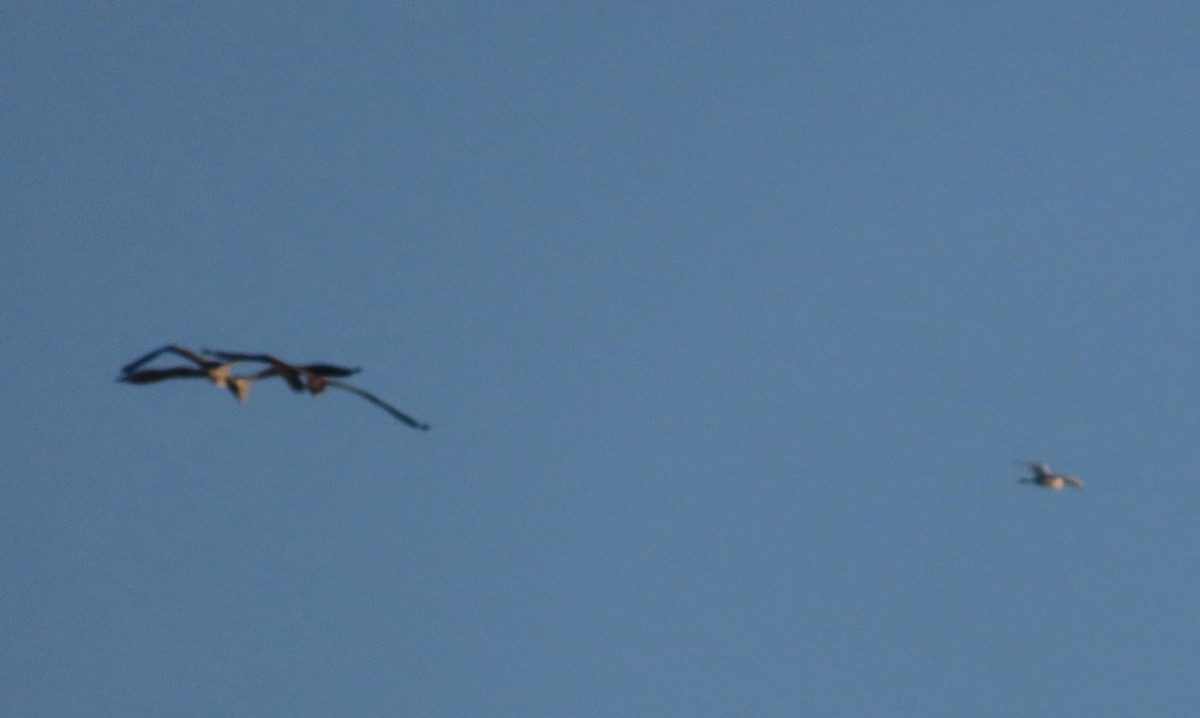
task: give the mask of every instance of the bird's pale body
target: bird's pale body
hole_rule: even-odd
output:
[[[1028,467],[1034,472],[1034,476],[1020,479],[1018,483],[1027,483],[1036,484],[1054,490],[1060,490],[1068,485],[1078,489],[1084,488],[1084,482],[1076,476],[1057,473],[1053,472],[1047,464],[1031,462]]]

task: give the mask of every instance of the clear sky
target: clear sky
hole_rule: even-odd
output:
[[[1182,717],[1200,713],[1200,453],[1197,411],[1200,297],[1200,9],[1192,2],[567,3],[7,3],[0,7],[0,576],[0,714],[15,716],[937,716]],[[114,382],[119,366],[166,341],[363,366],[359,383],[434,427],[417,433],[352,395],[300,396],[264,381],[243,406],[202,380],[136,387]],[[1087,490],[1054,492],[1015,483],[1032,458],[1085,478]]]

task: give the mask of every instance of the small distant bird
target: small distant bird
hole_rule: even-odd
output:
[[[206,349],[205,352],[224,361],[235,362],[249,361],[265,363],[271,365],[257,374],[243,377],[236,377],[235,383],[239,388],[240,396],[244,398],[250,382],[264,377],[277,375],[281,377],[296,391],[307,389],[312,396],[320,395],[327,387],[332,386],[356,394],[382,409],[398,420],[415,429],[428,431],[429,425],[419,421],[371,393],[338,378],[358,373],[359,369],[321,363],[298,365],[287,362],[271,354],[216,351]],[[240,388],[244,381],[245,389]]]
[[[1020,478],[1017,483],[1034,484],[1055,490],[1061,490],[1066,484],[1078,489],[1084,489],[1084,482],[1076,476],[1054,473],[1047,464],[1031,462],[1027,464],[1033,472],[1035,476]]]

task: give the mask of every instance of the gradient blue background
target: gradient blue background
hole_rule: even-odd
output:
[[[0,226],[0,712],[13,716],[1195,716],[1200,710],[1198,418],[1200,11],[1194,3],[812,3],[542,3],[311,3],[8,3],[1,7]],[[435,427],[414,433],[350,394],[303,397],[264,382],[243,407],[201,380],[138,388],[114,383],[118,366],[165,341],[361,365],[361,384]],[[1089,481],[1083,493],[1017,486],[1021,459],[1041,459]]]

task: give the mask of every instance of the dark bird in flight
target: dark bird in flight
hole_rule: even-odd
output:
[[[373,394],[339,379],[357,373],[359,369],[321,363],[298,365],[287,362],[271,354],[259,353],[245,353],[205,350],[208,354],[230,362],[254,361],[271,365],[256,375],[238,378],[250,381],[267,376],[279,375],[295,390],[306,390],[313,396],[319,395],[331,386],[356,394],[382,409],[398,420],[415,429],[428,430],[429,426],[394,407]]]
[[[267,364],[267,368],[255,374],[238,378],[255,380],[272,376],[279,376],[295,391],[307,391],[314,395],[321,394],[331,377],[348,377],[362,370],[356,367],[346,367],[324,363],[315,363],[299,365],[287,362],[271,354],[261,353],[243,353],[216,351],[205,349],[204,353],[231,363],[252,362]]]
[[[118,381],[134,384],[148,384],[176,378],[208,378],[217,388],[227,388],[240,401],[244,401],[248,385],[243,377],[230,374],[231,367],[238,362],[229,360],[219,361],[177,345],[165,345],[123,366]],[[141,369],[139,368],[165,353],[172,353],[187,359],[195,366],[178,366],[162,368]]]
[[[236,357],[217,357],[207,350],[199,353],[177,345],[165,345],[121,367],[122,375],[117,381],[135,384],[148,384],[174,378],[208,377],[218,388],[228,388],[241,402],[246,399],[250,383],[259,379],[280,375],[294,391],[302,391],[307,387],[301,380],[301,376],[312,375],[317,381],[326,376],[344,377],[357,373],[360,369],[321,363],[293,366],[267,355],[240,355]],[[189,360],[196,366],[181,366],[156,369],[138,369],[164,353],[173,353]],[[231,366],[248,361],[271,364],[267,368],[253,374],[235,375],[230,373]]]
[[[1027,464],[1034,473],[1032,477],[1019,478],[1018,483],[1035,484],[1055,490],[1061,490],[1066,484],[1078,489],[1084,489],[1084,482],[1076,476],[1056,473],[1052,472],[1049,466],[1044,463],[1031,462]]]
[[[379,407],[398,420],[415,429],[428,430],[430,426],[402,412],[373,394],[340,379],[358,373],[361,369],[325,363],[293,364],[270,354],[225,352],[206,349],[199,353],[177,345],[165,345],[123,366],[118,381],[134,384],[148,384],[175,378],[208,377],[217,387],[229,389],[240,402],[245,402],[250,386],[257,380],[279,376],[294,392],[307,391],[315,397],[331,386],[356,394]],[[141,369],[142,366],[165,353],[173,353],[189,360],[196,366],[181,366],[156,369]],[[253,373],[236,375],[230,373],[231,366],[247,362],[266,364],[265,368]]]
[[[219,388],[227,388],[230,368],[237,361],[218,361],[177,345],[165,345],[129,363],[120,369],[122,374],[118,381],[136,384],[152,383],[172,378],[207,377]],[[172,353],[191,361],[195,366],[186,366],[136,371],[141,367],[164,353]]]

